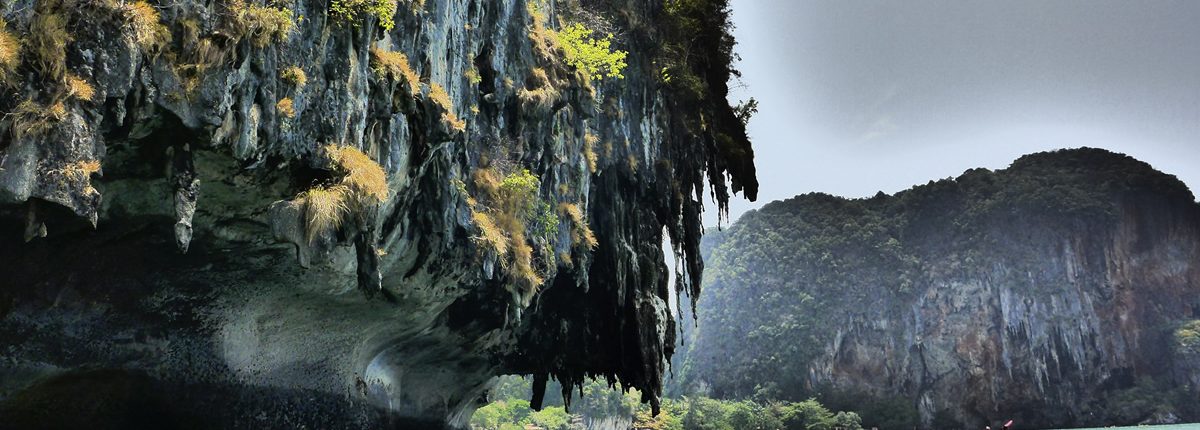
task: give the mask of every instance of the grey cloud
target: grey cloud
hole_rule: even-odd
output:
[[[1095,146],[1131,154],[1181,178],[1195,189],[1200,187],[1200,23],[1200,1],[1032,0],[779,1],[733,0],[745,88],[734,97],[754,97],[760,101],[760,113],[751,123],[762,187],[759,204],[734,203],[733,216],[765,202],[813,190],[856,197],[898,191],[918,183],[955,175],[970,167],[1002,168],[1022,153],[1066,147]]]

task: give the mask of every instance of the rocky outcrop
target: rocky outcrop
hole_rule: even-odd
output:
[[[915,409],[921,428],[978,428],[1003,418],[1014,418],[1025,428],[1053,428],[1129,424],[1170,416],[1197,420],[1194,355],[1179,342],[1190,334],[1176,329],[1200,315],[1200,207],[1183,183],[1127,156],[1092,148],[1026,155],[1002,171],[971,170],[956,179],[933,182],[893,195],[856,200],[813,194],[773,203],[745,216],[724,233],[707,239],[711,255],[694,343],[687,357],[687,381],[721,396],[803,397],[816,394],[835,406],[863,410],[865,426]]]
[[[472,0],[121,1],[111,0],[24,0],[0,3],[4,24],[0,40],[0,109],[10,113],[0,125],[0,303],[0,423],[22,427],[104,427],[339,428],[424,425],[462,427],[497,374],[520,373],[564,382],[566,389],[594,376],[638,388],[655,406],[675,340],[662,242],[666,231],[684,265],[677,293],[698,292],[701,198],[710,191],[723,207],[732,190],[753,198],[757,184],[743,124],[725,99],[731,43],[726,32],[724,1],[667,10],[653,1],[484,2]],[[612,48],[629,51],[622,78],[591,76],[569,59],[556,32],[570,21],[615,37]]]

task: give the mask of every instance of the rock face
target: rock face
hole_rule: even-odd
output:
[[[864,425],[890,422],[911,413],[921,428],[978,428],[1010,417],[1026,428],[1058,428],[1136,423],[1166,416],[1197,420],[1196,350],[1200,337],[1180,326],[1200,317],[1200,206],[1182,182],[1131,158],[1094,148],[1027,155],[1002,171],[971,170],[956,179],[933,182],[893,195],[854,200],[812,193],[772,204],[745,216],[725,232],[705,238],[710,255],[696,333],[685,365],[688,384],[721,396],[804,397],[817,394],[832,405],[864,411]]]
[[[666,363],[675,348],[675,325],[661,244],[666,232],[684,263],[677,293],[698,293],[701,198],[711,191],[722,207],[733,190],[753,199],[757,185],[743,122],[725,99],[731,52],[723,0],[664,9],[660,2],[643,0],[499,2],[468,0],[123,1],[107,0],[22,0],[1,3],[0,110],[11,112],[0,124],[0,312],[0,427],[321,428],[463,426],[497,374],[521,373],[564,382],[565,390],[589,377],[603,377],[638,389],[656,406]],[[628,52],[622,79],[591,76],[571,59],[557,30],[570,23],[615,36],[612,48]]]

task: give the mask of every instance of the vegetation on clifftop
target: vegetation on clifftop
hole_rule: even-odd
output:
[[[852,348],[836,341],[844,337],[889,333],[883,324],[904,324],[903,316],[945,319],[944,310],[917,311],[941,304],[933,290],[946,294],[965,287],[953,283],[982,279],[990,285],[1014,285],[1033,302],[1051,301],[1079,287],[1048,266],[1047,260],[1073,252],[1080,255],[1099,252],[1078,241],[1079,235],[1107,237],[1128,208],[1167,208],[1194,205],[1194,195],[1178,180],[1126,155],[1087,148],[1027,155],[1003,170],[972,169],[955,179],[937,180],[890,196],[850,199],[816,193],[772,203],[747,214],[727,231],[708,237],[709,257],[699,325],[681,375],[691,389],[724,398],[801,400],[816,395],[838,407],[883,403],[878,395],[858,397],[819,385],[829,360],[845,360],[838,369],[864,369],[865,384],[880,383],[879,357],[863,358],[855,353],[831,353],[831,348]],[[916,417],[914,401],[901,401],[898,408],[874,412],[859,409],[868,428],[894,416]],[[1181,326],[1174,334],[1180,349],[1200,345],[1194,324]],[[908,348],[905,343],[897,343],[896,350]],[[902,340],[920,345],[920,339]],[[1081,268],[1071,275],[1083,277]]]
[[[748,199],[755,200],[758,186],[753,161],[753,152],[746,129],[748,116],[753,109],[738,109],[728,103],[729,83],[741,75],[735,67],[735,40],[732,33],[733,25],[729,0],[671,0],[664,3],[665,25],[662,31],[666,33],[658,56],[661,78],[685,111],[703,117],[684,118],[684,122],[718,157],[706,167],[707,173],[722,185],[714,188],[719,210],[723,210],[729,192],[744,192]],[[726,178],[730,181],[730,190],[723,189]]]

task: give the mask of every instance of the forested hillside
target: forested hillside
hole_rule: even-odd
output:
[[[973,169],[954,179],[939,180],[895,194],[855,200],[814,193],[771,204],[746,215],[724,232],[705,237],[709,260],[696,328],[682,370],[682,392],[728,398],[801,400],[815,395],[833,407],[860,411],[866,426],[981,427],[989,421],[1014,416],[1030,427],[1118,424],[1196,416],[1195,401],[1187,401],[1188,380],[1196,378],[1195,353],[1186,347],[1187,324],[1200,316],[1200,206],[1182,182],[1130,157],[1088,148],[1028,155],[1002,170]]]

